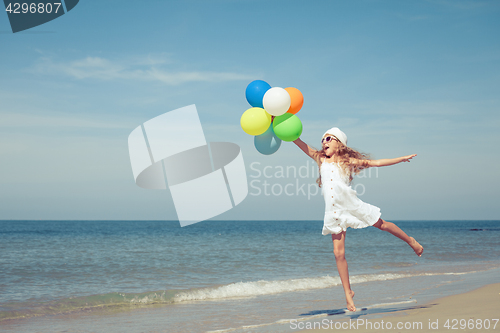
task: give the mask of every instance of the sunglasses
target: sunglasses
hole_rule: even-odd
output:
[[[330,142],[332,139],[338,142],[340,142],[340,140],[334,136],[328,136],[324,138],[323,138],[321,142],[321,143],[326,142]]]

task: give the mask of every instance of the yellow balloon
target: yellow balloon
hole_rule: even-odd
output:
[[[255,136],[262,134],[268,129],[271,123],[272,119],[271,115],[262,108],[254,107],[245,111],[241,117],[240,122],[242,129],[248,134]]]

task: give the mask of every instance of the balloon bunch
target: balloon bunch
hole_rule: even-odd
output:
[[[248,85],[246,89],[246,99],[252,107],[244,112],[240,120],[241,127],[246,133],[254,136],[254,145],[259,152],[266,155],[272,154],[278,150],[282,141],[294,141],[302,134],[302,124],[299,118],[295,115],[301,108],[303,104],[303,95],[298,89],[291,87],[285,89],[278,87],[271,87],[267,82],[260,80],[255,80]]]

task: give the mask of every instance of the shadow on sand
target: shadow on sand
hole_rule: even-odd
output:
[[[380,304],[367,307],[359,308],[354,312],[349,311],[345,308],[341,309],[323,310],[314,310],[307,313],[300,314],[300,316],[312,316],[325,315],[329,316],[340,315],[344,315],[352,319],[356,319],[362,316],[368,315],[379,314],[387,314],[401,311],[419,309],[429,308],[436,304],[432,304],[417,306],[384,306],[384,304]]]

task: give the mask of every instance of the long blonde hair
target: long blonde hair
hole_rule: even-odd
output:
[[[338,161],[344,173],[349,176],[349,184],[353,179],[353,174],[358,174],[364,169],[368,167],[368,161],[370,158],[369,154],[362,153],[355,150],[339,142],[339,146],[333,155],[335,155],[338,159]],[[327,158],[323,148],[316,152],[319,161],[323,159]],[[357,159],[366,161],[360,165],[353,165],[349,163],[351,157]],[[319,169],[319,177],[316,181],[319,187],[323,186],[322,185],[321,176],[321,162],[320,161]]]

